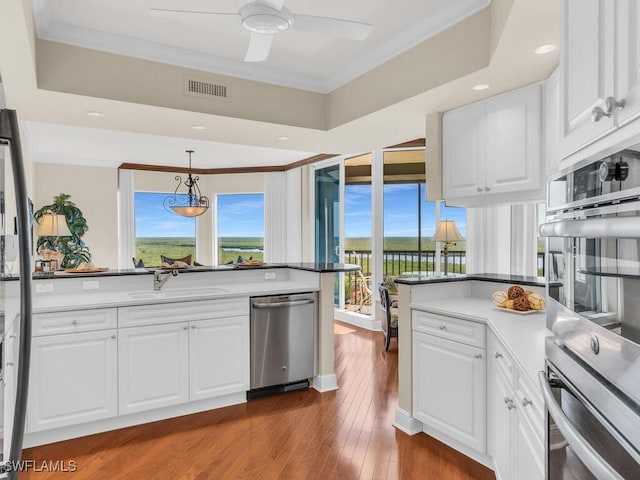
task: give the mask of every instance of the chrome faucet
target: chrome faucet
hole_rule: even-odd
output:
[[[159,291],[165,283],[169,280],[170,276],[177,276],[179,272],[176,270],[165,271],[158,269],[154,271],[154,291]]]

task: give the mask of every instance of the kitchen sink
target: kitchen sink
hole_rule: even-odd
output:
[[[214,295],[228,292],[228,290],[221,288],[198,288],[194,289],[183,289],[160,291],[138,292],[133,292],[129,293],[130,298],[135,299],[156,299],[179,298],[187,298],[192,297]]]

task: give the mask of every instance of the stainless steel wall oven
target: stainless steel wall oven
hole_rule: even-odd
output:
[[[551,178],[548,186],[547,221],[539,230],[547,239],[547,284],[561,284],[559,289],[548,290],[547,326],[555,335],[546,343],[547,371],[540,375],[548,410],[547,453],[547,479],[640,478],[640,154],[632,150],[626,150],[599,161],[582,163]]]

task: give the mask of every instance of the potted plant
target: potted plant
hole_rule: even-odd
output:
[[[88,229],[87,223],[82,212],[70,199],[70,195],[62,193],[54,197],[53,203],[42,207],[34,213],[34,218],[36,222],[41,223],[43,216],[49,214],[64,215],[71,236],[62,236],[58,237],[50,236],[42,236],[38,237],[36,250],[39,255],[48,250],[61,253],[62,257],[61,268],[77,268],[83,263],[87,263],[91,261],[91,255],[82,238]]]

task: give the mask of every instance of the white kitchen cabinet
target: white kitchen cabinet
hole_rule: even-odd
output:
[[[191,401],[239,392],[249,391],[249,315],[220,319],[203,320],[190,322],[189,339],[189,367],[190,389],[189,397]]]
[[[489,453],[493,459],[497,480],[544,480],[544,456],[543,443],[544,405],[542,399],[532,390],[524,376],[515,366],[513,360],[496,336],[490,335],[488,392],[489,404]]]
[[[4,379],[4,384],[3,388],[4,392],[2,396],[3,408],[3,419],[2,426],[3,438],[8,439],[10,434],[5,432],[11,432],[13,427],[15,403],[18,348],[18,337],[16,333],[18,327],[13,321],[6,326],[5,336],[3,342],[4,358],[0,358],[0,361],[4,361],[3,371]],[[3,458],[9,458],[10,441],[3,441]],[[6,322],[8,318],[2,319]]]
[[[485,104],[481,102],[462,108],[445,113],[442,118],[443,154],[443,194],[445,199],[475,196],[483,191],[484,184],[483,171],[486,158]]]
[[[481,453],[485,452],[486,387],[485,350],[477,347],[414,331],[413,337],[413,416],[428,426]]]
[[[188,322],[182,322],[138,327],[120,328],[118,342],[119,354],[118,379],[119,391],[119,411],[121,415],[187,402],[189,398],[189,339]]]
[[[542,123],[541,110],[542,106],[541,85],[535,84],[443,114],[443,194],[448,205],[472,206],[521,201],[527,192],[531,198],[543,198]]]
[[[616,0],[615,4],[616,60],[616,97],[625,100],[625,107],[617,112],[617,121],[620,126],[637,119],[640,115],[640,4],[637,0]]]
[[[33,337],[27,421],[29,433],[112,417],[118,414],[117,389],[117,329],[68,334]]]
[[[605,0],[586,0],[578,2],[566,0],[562,1],[561,30],[561,153],[563,159],[640,117],[640,40],[637,35],[640,24],[640,14],[637,0],[623,0],[612,2]],[[593,117],[599,108],[601,114]],[[608,97],[614,101],[607,103]],[[636,132],[629,131],[630,136]]]

